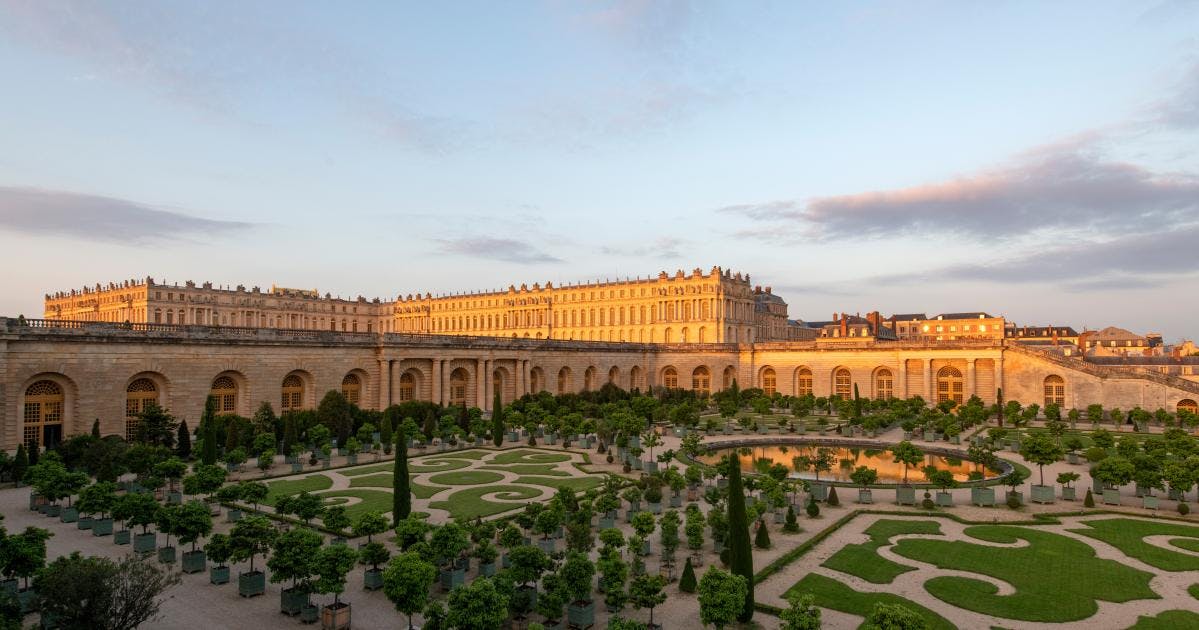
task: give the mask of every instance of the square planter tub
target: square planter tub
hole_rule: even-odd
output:
[[[1055,502],[1056,498],[1056,490],[1054,486],[1050,485],[1045,485],[1033,484],[1031,490],[1031,500],[1036,503],[1045,504],[1051,504]]]
[[[240,596],[249,598],[265,594],[266,573],[260,570],[255,571],[239,573],[238,578],[238,591]]]

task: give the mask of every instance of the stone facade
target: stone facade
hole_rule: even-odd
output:
[[[62,436],[88,431],[97,418],[103,433],[126,433],[126,412],[148,396],[194,427],[208,395],[219,394],[223,410],[248,416],[264,400],[278,411],[285,407],[312,408],[327,390],[340,389],[364,408],[380,409],[410,398],[490,409],[497,389],[505,402],[532,391],[561,393],[594,390],[610,382],[622,388],[674,387],[712,392],[728,387],[735,378],[741,387],[760,387],[785,394],[852,395],[854,384],[862,397],[921,396],[933,402],[948,396],[961,400],[975,394],[992,403],[1000,386],[1008,399],[1044,405],[1048,396],[1059,397],[1064,406],[1081,408],[1096,401],[1107,407],[1175,408],[1199,400],[1199,384],[1167,375],[1092,364],[1053,356],[999,339],[950,342],[862,340],[830,344],[814,341],[704,344],[673,344],[327,331],[232,328],[0,319],[0,448],[13,449],[21,440],[46,439],[46,425]]]

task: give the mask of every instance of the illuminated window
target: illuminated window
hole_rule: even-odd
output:
[[[23,414],[24,422],[24,442],[29,449],[36,445],[47,447],[55,445],[61,439],[65,397],[61,387],[53,381],[43,380],[31,384],[25,391]]]
[[[342,385],[342,393],[351,404],[357,405],[360,401],[361,389],[361,382],[358,376],[354,374],[348,374],[343,378]]]
[[[814,381],[812,371],[805,367],[798,370],[797,377],[797,385],[796,396],[802,396],[812,394],[814,390]]]
[[[569,368],[563,366],[558,373],[558,385],[557,387],[559,395],[564,394],[569,392],[572,385],[571,380],[571,374]]]
[[[961,372],[955,368],[950,366],[945,366],[938,371],[936,379],[937,403],[951,400],[959,404],[964,403],[964,383]]]
[[[667,367],[663,372],[663,384],[666,389],[678,389],[678,374],[674,367]]]
[[[236,382],[230,376],[220,376],[213,382],[210,394],[216,398],[216,409],[218,413],[232,413],[236,411],[237,407],[238,388]]]
[[[834,394],[843,399],[850,399],[852,392],[852,383],[850,371],[845,368],[838,368],[834,374]]]
[[[883,400],[888,400],[893,398],[893,386],[894,382],[892,373],[886,369],[881,369],[876,372],[875,378],[876,390],[876,398]]]
[[[468,378],[467,372],[462,368],[457,368],[451,373],[450,380],[450,404],[456,406],[465,405],[466,401],[466,386]]]
[[[140,378],[135,380],[127,386],[125,421],[125,439],[130,442],[135,438],[140,414],[145,411],[148,405],[158,403],[158,393],[154,382],[146,378]]]
[[[298,410],[302,408],[302,404],[304,392],[304,387],[303,382],[299,375],[295,374],[291,374],[284,378],[282,386],[281,399],[281,411],[287,411]]]
[[[711,376],[709,370],[705,367],[701,366],[696,368],[693,372],[692,377],[692,389],[698,394],[706,396],[710,393],[711,387]]]
[[[1176,410],[1179,412],[1188,412],[1192,414],[1199,414],[1199,403],[1198,405],[1194,399],[1184,399],[1178,402]]]
[[[772,396],[777,390],[777,379],[775,371],[771,368],[767,368],[762,371],[761,377],[762,383],[762,388],[766,396]]]
[[[1044,405],[1056,404],[1060,407],[1064,406],[1065,402],[1064,389],[1065,385],[1063,377],[1055,375],[1049,375],[1044,380]]]
[[[398,396],[398,401],[401,402],[411,401],[415,399],[415,393],[416,385],[414,375],[410,372],[405,372],[400,378]]]

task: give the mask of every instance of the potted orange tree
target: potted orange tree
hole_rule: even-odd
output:
[[[345,630],[351,627],[351,604],[340,601],[340,594],[344,591],[347,573],[352,570],[358,559],[358,552],[346,545],[330,545],[321,548],[314,557],[314,566],[317,576],[314,586],[316,592],[335,595],[333,603],[324,606],[321,611],[321,624],[323,630]]]

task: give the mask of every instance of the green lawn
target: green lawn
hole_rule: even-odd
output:
[[[584,477],[555,478],[549,477],[523,476],[517,478],[511,483],[541,486],[556,490],[558,488],[563,486],[575,491],[583,491],[603,485],[603,477],[599,475],[593,475]]]
[[[1139,617],[1137,623],[1128,630],[1192,630],[1199,629],[1199,614],[1186,610],[1167,610],[1154,617],[1144,616]]]
[[[459,459],[481,460],[494,451],[480,450],[468,450],[434,454],[429,458],[440,457]]]
[[[1169,543],[1173,546],[1190,551],[1199,552],[1199,539],[1193,538],[1177,538],[1173,539],[1170,539]]]
[[[390,491],[393,487],[393,475],[378,473],[377,474],[361,476],[352,478],[350,484],[351,488],[384,488]],[[428,486],[409,481],[412,493],[416,498],[425,499],[432,497],[437,493],[446,489],[446,487],[438,486]]]
[[[570,455],[520,449],[500,453],[487,462],[500,465],[511,464],[540,464],[562,462],[570,460]]]
[[[925,582],[924,587],[932,595],[955,606],[980,613],[1018,620],[1048,622],[1063,622],[1084,619],[1097,613],[1096,600],[1116,602],[1160,598],[1149,586],[1151,574],[1133,569],[1114,561],[1099,559],[1089,545],[1057,534],[1013,526],[984,525],[966,528],[966,534],[976,539],[999,543],[1013,543],[1022,538],[1030,544],[1024,547],[999,549],[969,542],[916,539],[901,540],[893,548],[896,554],[935,565],[941,568],[973,572],[1001,580],[1012,586],[1016,591],[1013,595],[999,596],[995,585],[979,580],[956,577],[935,577]]]
[[[796,593],[815,595],[815,605],[822,607],[864,617],[870,613],[876,603],[899,604],[921,615],[926,621],[930,630],[956,630],[955,626],[939,615],[928,609],[913,603],[902,597],[888,593],[865,593],[856,591],[836,580],[817,574],[808,574],[786,592],[786,596]]]
[[[555,464],[514,464],[510,465],[486,465],[482,467],[484,469],[510,472],[520,475],[537,475],[560,476],[570,476],[569,472],[558,469]]]
[[[1129,519],[1116,518],[1100,520],[1089,520],[1084,523],[1087,527],[1070,531],[1106,542],[1117,548],[1129,556],[1166,571],[1182,571],[1199,570],[1199,556],[1176,552],[1146,543],[1142,538],[1152,535],[1174,535],[1185,538],[1199,538],[1199,527],[1177,524]],[[1199,546],[1184,547],[1175,540],[1170,543],[1182,548],[1199,550]]]
[[[489,471],[475,470],[462,471],[442,473],[433,475],[428,478],[430,482],[438,484],[456,486],[491,484],[502,481],[505,478],[499,473]]]
[[[821,565],[855,576],[876,584],[888,584],[893,582],[896,577],[915,568],[896,563],[877,554],[877,549],[888,544],[891,538],[901,534],[926,534],[937,535],[941,534],[939,523],[932,521],[911,521],[882,519],[875,522],[864,531],[872,540],[866,543],[845,545]]]
[[[356,497],[362,499],[360,502],[346,506],[346,513],[351,520],[355,520],[363,514],[370,512],[390,513],[393,504],[392,499],[393,493],[375,490],[351,489],[334,491],[320,494],[323,499],[331,499],[351,497]]]
[[[1199,584],[1193,584],[1188,587],[1188,592],[1193,598],[1199,599]]]
[[[481,499],[484,494],[498,493],[497,498],[505,500],[517,501],[531,499],[540,496],[541,491],[525,486],[493,485],[464,489],[453,493],[444,501],[435,501],[430,503],[428,507],[446,510],[456,519],[469,519],[496,514],[522,508],[524,503],[498,503]]]
[[[278,497],[291,495],[303,492],[314,492],[329,489],[332,485],[332,479],[322,474],[314,474],[303,477],[267,482],[269,492],[264,504],[273,506]]]
[[[340,474],[351,477],[384,472],[391,472],[393,469],[393,462],[384,463],[346,468],[339,470]]]

